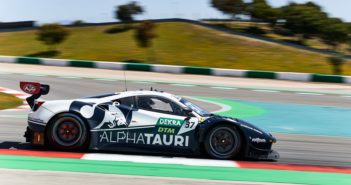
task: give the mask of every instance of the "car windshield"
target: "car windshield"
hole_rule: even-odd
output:
[[[180,102],[187,106],[187,107],[191,109],[201,116],[208,116],[212,114],[206,110],[201,108],[195,104],[191,102],[184,98],[181,98]]]

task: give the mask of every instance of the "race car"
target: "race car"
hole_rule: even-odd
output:
[[[185,98],[160,91],[150,90],[126,91],[81,98],[80,99],[47,101],[39,100],[40,96],[49,94],[49,85],[32,82],[21,82],[20,87],[24,92],[33,95],[26,99],[31,108],[28,117],[28,125],[25,135],[26,141],[36,145],[44,145],[60,150],[91,150],[150,153],[184,155],[201,155],[206,154],[212,158],[219,159],[248,158],[254,159],[275,160],[279,159],[279,154],[272,149],[272,144],[277,141],[271,134],[264,131],[251,124],[239,119],[215,115],[201,108]]]

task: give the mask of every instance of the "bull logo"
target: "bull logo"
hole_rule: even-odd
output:
[[[70,111],[74,111],[79,112],[82,116],[88,120],[90,124],[94,126],[97,129],[101,128],[105,126],[109,128],[128,127],[130,122],[131,117],[130,115],[128,120],[127,118],[129,113],[125,113],[115,106],[113,106],[111,102],[108,105],[108,109],[106,110],[99,108],[94,105],[94,103],[89,103],[77,101],[73,101],[69,109]]]
[[[34,95],[35,94],[39,94],[41,90],[41,84],[36,82],[20,82],[20,87],[25,93]]]
[[[109,111],[105,113],[105,116],[103,122],[109,122],[109,124],[107,126],[110,128],[114,128],[122,126],[128,126],[126,119],[124,115],[121,111],[121,110],[116,107],[117,106],[111,106],[110,104],[109,109]]]
[[[33,84],[25,84],[23,87],[23,89],[26,93],[30,94],[34,94],[34,91],[35,93],[37,89],[36,88]]]

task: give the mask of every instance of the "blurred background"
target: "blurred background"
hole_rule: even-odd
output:
[[[88,0],[65,1],[53,0],[48,1],[42,0],[32,1],[4,0],[0,10],[0,44],[0,55],[6,55],[53,58],[63,58],[87,60],[120,61],[143,63],[151,63],[226,68],[274,71],[283,71],[351,75],[350,48],[351,16],[348,9],[349,2],[336,3],[328,0],[302,1],[274,0],[255,0],[251,1],[237,0],[194,0],[190,1],[174,0],[145,0],[141,1],[111,0],[98,1]]]
[[[1,0],[0,12],[0,184],[53,184],[131,184],[255,184],[284,183],[330,185],[351,184],[351,128],[349,124],[351,117],[351,15],[350,11],[351,1],[342,0],[136,0]],[[216,161],[205,158],[189,158],[111,153],[56,153],[45,148],[36,148],[25,142],[23,134],[27,125],[28,106],[25,100],[28,95],[21,92],[18,83],[23,80],[50,84],[51,91],[44,100],[72,99],[109,92],[128,90],[153,89],[164,90],[173,94],[186,97],[212,112],[220,115],[240,118],[272,133],[279,141],[272,147],[282,155],[278,162],[256,161]],[[144,64],[161,64],[187,66],[183,67],[157,66]],[[93,157],[85,160],[84,155]],[[210,180],[225,180],[219,182]]]

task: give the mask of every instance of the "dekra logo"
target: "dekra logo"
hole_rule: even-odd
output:
[[[177,127],[181,127],[184,122],[184,120],[175,119],[169,118],[160,118],[157,123],[158,126],[166,126]]]

